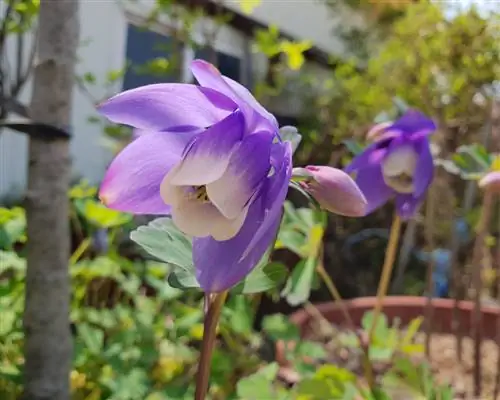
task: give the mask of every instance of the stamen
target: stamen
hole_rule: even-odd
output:
[[[384,176],[384,180],[386,184],[395,190],[400,193],[411,193],[414,191],[413,178],[412,176],[406,173],[402,173],[394,176]]]
[[[198,200],[204,203],[211,201],[209,200],[205,185],[201,186],[197,186],[193,188],[196,189],[193,191],[191,195]]]

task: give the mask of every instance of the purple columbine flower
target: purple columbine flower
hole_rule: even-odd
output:
[[[291,143],[281,141],[277,120],[260,105],[247,89],[229,78],[222,76],[214,66],[201,60],[195,60],[190,67],[199,85],[174,83],[149,85],[118,94],[100,106],[100,112],[114,122],[132,126],[137,129],[137,137],[114,159],[106,173],[100,189],[100,199],[110,208],[135,214],[170,215],[178,228],[193,238],[193,259],[199,284],[205,292],[218,292],[228,289],[244,278],[256,265],[273,240],[280,223],[281,209],[287,192],[292,170]]]
[[[377,128],[375,142],[355,158],[345,170],[348,173],[356,173],[355,180],[368,201],[367,214],[381,206],[391,198],[395,197],[397,212],[403,218],[410,218],[415,212],[417,207],[422,201],[433,178],[434,168],[428,136],[436,130],[436,126],[433,121],[417,110],[409,110],[398,121]]]

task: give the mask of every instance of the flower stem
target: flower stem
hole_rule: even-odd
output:
[[[208,311],[205,316],[204,323],[204,329],[202,345],[196,380],[195,400],[204,400],[208,391],[210,371],[211,358],[216,336],[216,330],[220,314],[227,296],[228,292],[227,291],[211,295],[208,307]]]
[[[494,196],[492,190],[486,190],[483,197],[483,201],[480,219],[478,223],[476,234],[476,239],[473,251],[472,269],[472,281],[474,289],[474,307],[472,317],[473,325],[474,355],[473,382],[474,382],[474,396],[481,396],[481,387],[482,365],[481,360],[482,324],[481,306],[482,284],[483,260],[484,256],[485,244],[488,233],[489,225],[491,218]]]
[[[371,344],[374,332],[377,325],[377,321],[382,310],[382,306],[383,300],[386,295],[388,288],[393,267],[397,251],[401,228],[401,218],[395,213],[391,228],[389,240],[385,254],[385,257],[377,293],[377,298],[373,318],[368,337]]]
[[[322,260],[319,261],[316,267],[316,271],[323,281],[331,296],[339,306],[340,309],[343,314],[345,319],[351,330],[357,337],[359,342],[360,347],[363,351],[363,367],[365,372],[365,376],[369,384],[370,388],[373,388],[374,381],[372,365],[371,365],[369,357],[369,343],[364,343],[366,342],[359,333],[350,315],[340,294],[333,281],[325,269]]]

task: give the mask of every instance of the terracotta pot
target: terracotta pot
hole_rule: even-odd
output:
[[[425,314],[427,298],[414,296],[389,296],[384,299],[383,306],[383,312],[391,323],[394,318],[399,318],[403,327],[407,325],[414,319]],[[454,300],[437,298],[432,300],[431,331],[437,333],[452,333],[452,320],[454,304]],[[376,297],[365,297],[343,301],[355,325],[359,327],[363,316],[367,311],[373,310],[376,302]],[[496,333],[497,319],[500,318],[500,307],[485,306],[481,307],[482,317],[483,338],[496,340]],[[473,315],[474,303],[469,301],[460,301],[458,308],[459,331],[465,336],[471,336],[473,325]],[[338,304],[333,302],[316,304],[316,307],[327,320],[337,325],[345,325],[345,320]],[[290,315],[290,320],[299,327],[302,336],[307,336],[311,329],[311,322],[315,317],[310,315],[305,309],[301,309]],[[277,343],[276,358],[281,365],[287,364],[284,354],[285,343]]]

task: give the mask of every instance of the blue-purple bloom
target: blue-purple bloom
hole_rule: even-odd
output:
[[[149,85],[118,94],[100,106],[100,112],[114,122],[131,126],[136,129],[136,137],[111,163],[100,188],[100,199],[110,208],[135,214],[170,215],[178,228],[193,238],[193,259],[199,284],[205,292],[218,292],[230,288],[246,276],[256,265],[273,240],[280,223],[281,209],[286,196],[292,171],[291,144],[280,140],[277,120],[259,104],[249,91],[235,81],[221,75],[214,66],[201,60],[192,62],[191,70],[200,85],[174,83]]]
[[[368,201],[367,214],[373,211],[395,196],[397,213],[404,219],[413,216],[418,206],[423,200],[427,190],[433,179],[434,167],[428,136],[432,134],[436,129],[435,123],[420,112],[415,110],[408,110],[398,121],[372,129],[372,138],[376,141],[355,158],[345,170],[348,173],[356,173],[355,180]]]

